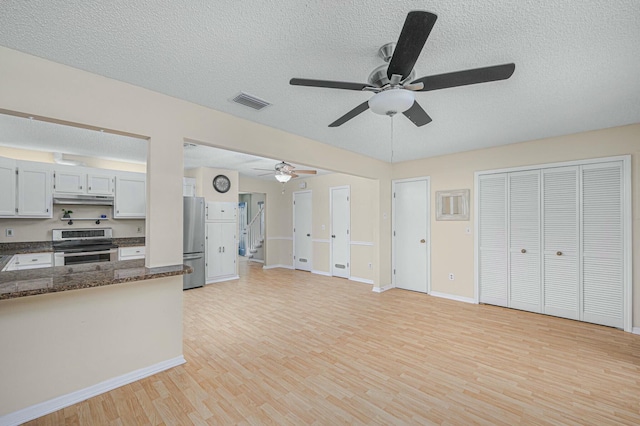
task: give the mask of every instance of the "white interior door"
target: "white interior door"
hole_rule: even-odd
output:
[[[572,319],[579,319],[579,296],[580,274],[578,253],[579,249],[579,182],[578,167],[569,166],[542,170],[543,204],[542,210],[543,220],[543,305],[544,313]]]
[[[394,194],[393,203],[393,242],[394,264],[393,284],[398,288],[428,293],[429,287],[428,283],[429,273],[429,220],[430,216],[429,205],[429,183],[428,178],[416,180],[394,182],[393,187]]]
[[[507,174],[501,174],[483,175],[479,177],[478,188],[478,246],[479,264],[478,268],[479,302],[503,306],[508,306],[508,276],[507,221]]]
[[[331,275],[348,279],[350,275],[350,208],[350,191],[349,187],[335,187],[330,189],[331,209]]]
[[[293,193],[294,207],[294,259],[295,269],[307,271],[311,271],[312,265],[312,239],[311,235],[312,227],[312,195],[311,191],[306,191],[302,192],[297,192]]]
[[[509,174],[509,307],[535,312],[541,312],[541,289],[540,280],[541,276],[540,249],[540,170],[516,172]]]
[[[582,268],[583,275],[581,297],[581,320],[620,328],[624,328],[624,206],[622,161],[582,166]]]

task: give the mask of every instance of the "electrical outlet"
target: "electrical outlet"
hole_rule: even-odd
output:
[[[6,228],[6,237],[13,237],[14,235],[14,229],[10,228]]]
[[[372,269],[372,263],[368,263],[368,268],[371,269]]]
[[[142,227],[137,227],[137,231],[138,233],[142,233]]]
[[[471,234],[471,229],[470,227],[466,227],[466,231],[465,229],[466,234]]]
[[[453,273],[449,273],[448,278],[449,276],[449,280],[453,281],[454,279],[454,275]]]
[[[325,226],[323,223],[321,226],[321,230],[324,231],[325,231]]]

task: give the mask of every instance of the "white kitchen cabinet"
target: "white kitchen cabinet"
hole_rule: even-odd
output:
[[[114,180],[115,172],[111,173],[107,170],[89,168],[72,166],[56,165],[54,172],[54,187],[53,191],[55,195],[62,194],[82,194],[105,195],[113,195],[114,189]]]
[[[44,253],[31,253],[14,255],[7,265],[3,269],[3,271],[23,270],[49,267],[53,266],[52,253],[50,252],[46,252]]]
[[[114,207],[114,218],[145,218],[146,214],[146,176],[141,173],[120,173],[116,175]]]
[[[16,214],[16,163],[14,159],[0,158],[0,217],[14,217]]]
[[[183,180],[183,196],[188,197],[195,197],[196,195],[196,180],[197,179],[193,178],[184,177]]]
[[[62,169],[57,165],[54,172],[54,193],[56,194],[60,193],[71,194],[82,194],[86,193],[86,173],[81,169],[71,167]]]
[[[207,202],[206,209],[206,221],[231,221],[236,222],[237,216],[237,203],[233,202]]]
[[[206,283],[212,283],[237,278],[236,266],[237,250],[237,231],[235,222],[206,222]]]
[[[51,218],[53,209],[52,198],[52,193],[51,172],[49,166],[45,164],[38,163],[17,161],[18,177],[17,216],[24,217],[46,217]]]
[[[118,251],[119,257],[118,255],[118,260],[122,260],[145,259],[145,246],[133,246],[129,247],[119,247]]]

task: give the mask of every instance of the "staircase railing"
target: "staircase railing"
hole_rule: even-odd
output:
[[[252,257],[262,245],[264,241],[264,232],[265,228],[264,223],[264,208],[262,205],[259,210],[246,227],[244,232],[246,252],[245,256]]]

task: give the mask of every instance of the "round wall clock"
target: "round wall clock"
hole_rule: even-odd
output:
[[[214,189],[218,192],[222,193],[226,193],[230,188],[230,181],[228,177],[224,175],[217,175],[213,180],[212,184],[213,184]]]

